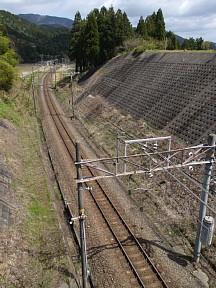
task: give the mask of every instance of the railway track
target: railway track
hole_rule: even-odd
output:
[[[92,190],[89,191],[96,206],[102,215],[121,251],[126,261],[132,271],[137,283],[134,287],[159,288],[168,288],[166,283],[139,242],[134,234],[121,215],[121,213],[112,201],[106,192],[105,185],[99,181],[94,181],[92,185]],[[46,102],[53,120],[61,138],[65,145],[72,162],[75,162],[76,154],[76,149],[74,140],[68,131],[67,124],[61,115],[60,116],[52,98],[52,93],[48,87],[49,83],[49,72],[44,79],[43,91]],[[83,177],[91,175],[94,175],[92,170],[88,167],[84,167],[82,170]],[[83,152],[82,157],[87,158]],[[69,211],[70,207],[68,207]],[[64,201],[64,194],[63,199]]]

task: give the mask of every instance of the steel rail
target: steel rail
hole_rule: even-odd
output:
[[[134,243],[138,246],[140,251],[151,268],[159,280],[162,285],[163,288],[168,287],[164,280],[157,269],[154,265],[150,258],[149,258],[147,254],[138,240],[127,224],[114,204],[108,195],[99,182],[100,181],[95,181],[113,209],[119,218],[131,237],[133,238]],[[103,211],[102,210],[95,196],[94,196],[92,191],[90,191],[91,194],[97,206],[101,212],[108,225],[116,240],[117,241],[130,265],[134,271],[134,273],[137,277],[140,284],[144,286],[141,287],[148,287],[144,285],[142,280],[138,273],[137,273],[136,269],[131,261],[128,256],[121,242],[118,238],[107,217]],[[90,171],[92,175],[94,175],[91,170]]]
[[[49,110],[52,109],[50,112],[51,117],[52,117],[60,136],[65,145],[70,156],[75,165],[75,145],[74,141],[72,137],[68,131],[66,124],[60,116],[53,102],[50,90],[46,87],[49,75],[49,73],[45,76],[44,81],[45,85],[44,86],[44,92],[47,103]],[[123,218],[118,210],[112,202],[110,198],[105,191],[99,182],[100,181],[95,181],[101,191],[106,198],[115,213],[128,232],[130,236],[133,240],[133,244],[136,244],[144,258],[148,264],[154,275],[157,277],[159,286],[158,287],[168,288],[168,286],[157,269],[154,265],[141,245]],[[98,202],[91,191],[90,192],[92,197],[94,201],[106,222],[109,228],[116,240],[116,241],[132,270],[134,275],[141,287],[147,288],[149,284],[142,283],[145,282],[140,276],[132,261],[128,255],[120,239],[118,239],[117,235],[104,212],[100,206]],[[91,169],[87,167],[88,171],[93,175],[94,175]],[[64,135],[62,135],[61,129],[64,129]],[[66,135],[67,139],[64,139]]]

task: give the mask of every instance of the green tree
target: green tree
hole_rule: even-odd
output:
[[[202,50],[202,45],[204,41],[202,38],[202,37],[196,39],[197,50]]]
[[[116,29],[114,37],[115,37],[115,45],[118,46],[122,45],[124,40],[124,21],[122,11],[119,9],[118,9],[115,15],[116,21]]]
[[[167,40],[166,49],[168,50],[172,50],[179,49],[180,47],[179,40],[178,42],[177,38],[173,32],[169,31],[167,32],[166,33],[166,42]]]
[[[0,26],[0,35],[3,36],[7,36],[7,32],[5,28],[1,23]]]
[[[99,60],[99,53],[100,49],[99,42],[99,37],[98,26],[94,12],[91,12],[87,17],[87,19],[85,27],[85,36],[84,46],[85,56],[86,62],[88,67],[93,67],[97,65]]]
[[[214,49],[212,47],[212,43],[208,41],[203,41],[202,46],[202,50],[207,50]]]
[[[155,20],[155,28],[156,26],[155,34],[155,38],[159,40],[165,40],[166,34],[165,23],[163,13],[161,7],[157,12]]]
[[[108,11],[106,19],[106,30],[107,48],[107,52],[108,58],[105,60],[111,59],[114,55],[116,44],[116,37],[117,25],[114,8],[111,6]]]
[[[155,12],[152,15],[147,17],[145,22],[146,24],[146,28],[148,36],[153,37],[151,38],[156,38],[156,20],[157,16]]]
[[[124,11],[123,16],[123,30],[124,40],[125,40],[133,35],[133,29],[131,24],[126,13]]]
[[[69,50],[69,54],[70,60],[74,60],[76,63],[76,71],[78,71],[78,67],[82,66],[83,53],[82,36],[83,21],[81,15],[79,11],[77,11],[75,15],[72,27],[70,33]]]
[[[11,89],[15,73],[15,72],[12,66],[8,63],[0,58],[0,90],[10,91],[9,90]]]
[[[123,45],[123,42],[133,34],[133,30],[130,22],[125,11],[123,14],[122,11],[119,9],[118,9],[115,15],[115,26],[116,24],[115,30],[115,34],[113,35],[115,38],[115,46],[119,46]]]
[[[190,39],[185,39],[182,45],[182,49],[191,50],[197,50],[197,44],[194,38],[192,37],[188,38]]]
[[[101,64],[110,59],[114,56],[116,39],[115,37],[116,33],[116,22],[115,13],[113,7],[111,7],[108,11],[105,7],[101,7],[100,14],[98,18],[98,22],[100,41],[100,55],[99,59]]]
[[[96,8],[91,12],[88,15],[86,20],[82,20],[79,11],[75,16],[74,22],[71,29],[70,46],[70,59],[75,60],[77,70],[79,67],[81,71],[84,69],[101,64],[110,59],[114,56],[117,51],[116,47],[121,47],[124,41],[133,34],[133,30],[130,22],[125,12],[123,14],[119,8],[115,14],[114,8],[112,6],[108,9],[103,6],[100,11]]]
[[[137,33],[141,36],[143,37],[141,38],[147,39],[148,37],[146,26],[145,22],[143,18],[143,16],[141,16],[138,23],[136,30],[136,34]]]

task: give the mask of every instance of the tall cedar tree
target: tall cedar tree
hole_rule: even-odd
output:
[[[78,67],[80,67],[82,63],[83,54],[82,47],[84,46],[81,46],[82,39],[81,34],[82,36],[82,29],[83,23],[80,12],[78,10],[75,15],[73,24],[71,30],[70,40],[69,45],[69,56],[71,60],[75,60],[76,64],[76,72],[78,69]]]
[[[178,42],[177,38],[173,32],[169,31],[166,34],[167,43],[166,44],[166,49],[168,50],[172,50],[179,49],[180,47],[179,40]]]
[[[101,46],[102,44],[101,50],[102,52],[101,57],[102,55],[101,63],[102,63],[113,57],[114,55],[116,44],[116,31],[117,29],[116,24],[116,20],[115,13],[113,7],[110,7],[107,11],[103,20],[103,25],[101,31],[102,32],[100,36],[102,36],[101,41]],[[104,12],[104,8],[102,12],[103,14]]]
[[[155,12],[150,16],[147,17],[145,22],[146,26],[147,34],[149,37],[154,38],[158,40],[164,41],[166,37],[166,32],[164,19],[162,10],[160,8],[157,12],[157,15]]]
[[[136,30],[136,34],[137,32],[143,39],[147,39],[148,37],[146,26],[146,24],[144,20],[143,16],[140,17]]]
[[[152,15],[147,17],[145,23],[146,23],[146,27],[148,36],[152,38],[156,38],[156,19],[157,17],[155,11]]]
[[[84,38],[85,36],[84,46],[84,50],[85,54],[86,62],[87,67],[92,67],[97,66],[99,59],[99,53],[100,49],[99,42],[99,36],[97,20],[96,19],[95,14],[96,13],[92,12],[88,15],[85,27],[85,33]]]
[[[166,36],[166,32],[164,18],[162,11],[162,9],[159,9],[156,16],[156,20],[155,24],[156,28],[155,35],[156,39],[164,41]]]
[[[115,16],[116,18],[116,34],[115,32],[116,36],[116,46],[118,46],[122,45],[124,37],[124,20],[123,15],[120,9],[118,9]]]
[[[130,22],[126,13],[124,11],[123,16],[123,34],[124,36],[123,41],[129,38],[133,35],[133,28]]]
[[[76,13],[74,21],[71,31],[70,48],[70,59],[76,61],[76,68],[80,67],[80,70],[88,68],[101,64],[110,59],[115,55],[116,47],[123,45],[123,41],[132,35],[133,31],[132,27],[126,13],[122,13],[120,9],[115,13],[113,7],[107,8],[103,6],[100,10],[96,9],[89,13],[85,21],[81,19],[80,13]]]
[[[100,63],[104,63],[108,58],[107,47],[106,43],[109,33],[107,26],[107,22],[106,20],[108,13],[107,9],[103,6],[99,12],[97,17],[98,29],[99,33],[100,49],[99,61]]]
[[[130,22],[125,11],[122,15],[122,12],[119,8],[116,13],[111,6],[108,11],[105,7],[102,7],[99,14],[97,18],[100,38],[100,64],[101,64],[110,59],[115,55],[116,51],[116,47],[123,45],[123,42],[133,34],[133,30]]]

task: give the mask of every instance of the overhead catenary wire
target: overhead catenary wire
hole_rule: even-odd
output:
[[[198,188],[203,189],[202,184],[201,186],[200,182],[196,183],[198,182],[193,179],[195,178],[192,178],[189,174],[185,173],[186,172],[182,170],[178,167],[170,160],[167,158],[166,160],[168,163],[173,165],[175,169],[176,169],[187,178],[194,184],[198,186]],[[216,202],[216,200],[215,196],[210,193],[209,194],[208,192],[209,196],[213,197],[213,200],[214,198]],[[160,156],[163,160],[165,158],[162,155],[158,154],[156,155]],[[191,192],[193,193],[192,190]],[[214,211],[215,212],[216,214],[216,211]]]
[[[100,116],[102,119],[103,120],[111,125],[111,129],[116,132],[116,130],[114,130],[112,126],[116,127],[117,128],[127,136],[132,139],[136,138],[131,134],[130,134],[118,126],[112,123],[106,119],[104,117]],[[182,173],[183,173],[185,177],[186,177],[190,180],[196,185],[198,185],[199,189],[200,188],[202,187],[197,184],[201,184],[201,182],[185,172],[186,171],[181,171],[180,168],[176,167],[176,169]],[[162,159],[165,161],[169,160],[167,161],[174,166],[176,165],[169,159],[167,158]],[[94,118],[88,115],[88,116],[81,112],[85,117],[92,119],[94,119]],[[181,151],[185,149],[183,149],[176,149],[176,151]],[[192,148],[191,147],[189,147],[184,150],[188,150]],[[97,129],[98,127],[98,126],[93,124]],[[83,103],[82,104],[87,107],[89,107]],[[158,156],[162,157],[161,155]],[[214,197],[213,194],[212,196]],[[104,125],[105,127],[105,124]],[[204,147],[205,149],[205,146]]]
[[[175,167],[178,171],[179,172],[198,187],[200,189],[202,188],[200,184],[202,183],[178,167],[176,167],[175,163],[173,163],[170,159],[166,158],[161,155],[158,155],[164,160],[162,161],[167,161]],[[136,138],[131,134],[127,132],[118,126],[113,123],[112,123],[105,118],[101,116],[99,117],[107,123],[110,124],[110,129],[111,129],[116,132],[113,127],[117,128],[120,131],[126,136],[127,136],[132,139]],[[164,169],[164,171],[170,175],[172,177],[181,185],[183,185],[184,189],[185,189],[193,195],[196,199],[200,201],[201,199],[192,191],[185,185],[180,182],[182,181],[178,179],[169,172],[168,171]],[[93,125],[97,128],[98,128],[98,126],[93,124],[95,123],[94,122],[95,118],[94,118],[89,115],[85,115],[85,114],[81,112],[81,113],[85,118],[89,118],[92,119]],[[209,192],[209,194],[214,200],[214,202],[216,198]],[[214,213],[216,213],[210,206],[208,208]],[[83,105],[88,108],[89,107],[82,102],[82,106]],[[182,150],[184,149],[180,149],[178,150]],[[190,148],[189,146],[188,151]],[[154,170],[155,169],[151,170],[154,171]]]
[[[182,171],[179,167],[175,167],[176,166],[170,159],[166,158],[165,159],[162,155],[158,155],[164,160],[162,161],[167,161],[171,164],[184,176],[194,183],[194,184],[198,186],[199,190],[201,187],[201,182],[190,175],[184,171]],[[129,137],[132,139],[136,138],[131,134],[127,132],[123,129],[117,125],[105,118],[101,116],[99,117],[103,120],[102,124],[103,122],[103,126],[107,126],[104,123],[108,123],[110,126],[109,128],[117,133],[115,129],[117,129],[121,132],[125,134],[124,135]],[[99,127],[95,124],[94,123],[95,119],[96,118],[89,115],[86,115],[80,111],[80,108],[78,111],[82,116],[81,118],[85,117],[83,118],[91,119],[92,121],[92,125],[97,128]],[[188,192],[192,193],[193,196],[199,199],[199,197],[193,192],[189,189]],[[81,104],[87,108],[89,108],[82,100]],[[209,194],[214,200],[214,202],[216,198],[210,192]],[[163,170],[171,176],[173,174],[165,170]],[[179,184],[181,184],[181,182],[180,180],[176,180],[176,181],[180,181]],[[179,149],[179,151],[182,150],[184,149]],[[104,103],[106,102],[104,101],[103,101]],[[214,211],[213,211],[214,213],[216,212]],[[211,209],[210,206],[209,208]],[[190,149],[189,147],[188,149]],[[97,116],[98,118],[98,115]],[[116,128],[113,128],[114,127]]]
[[[189,174],[184,171],[180,170],[182,169],[178,167],[175,167],[176,166],[174,162],[173,162],[169,159],[170,162],[167,163],[169,163],[173,165],[175,169],[178,169],[175,171],[179,172],[185,177],[199,188],[199,189],[202,188],[200,184],[201,184],[201,182],[193,177]],[[114,131],[115,131],[116,134],[116,129],[120,130],[123,133],[127,136],[133,139],[135,137],[125,131],[117,125],[111,122],[102,116],[99,118],[103,120],[103,123],[99,123],[106,127],[108,123],[109,124],[109,128]],[[168,171],[166,170],[163,171],[165,172],[176,181],[188,192],[199,201],[201,201],[201,199],[190,189],[184,184],[174,175]],[[79,110],[78,110],[82,120],[82,117],[92,120],[92,124],[97,128],[98,128],[98,125],[95,124],[95,120],[97,116],[98,118],[98,115],[96,115],[96,117],[92,117],[90,115],[86,115]],[[167,162],[167,157],[163,157],[162,152],[160,156],[162,160]],[[206,207],[215,214],[215,210],[211,208],[211,207],[207,205]],[[210,192],[209,194],[213,199],[214,203],[216,198]],[[147,156],[152,160],[151,157],[153,157],[153,152],[151,156],[151,154]],[[88,106],[85,107],[89,108]],[[154,171],[154,170],[155,169],[151,170]]]

